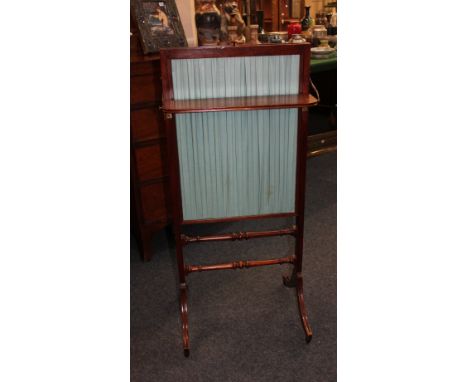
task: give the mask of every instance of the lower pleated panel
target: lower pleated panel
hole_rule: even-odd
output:
[[[295,204],[296,162],[298,109],[278,109],[274,110],[223,112],[193,113],[176,115],[177,134],[183,214],[184,220],[193,220],[293,212]]]

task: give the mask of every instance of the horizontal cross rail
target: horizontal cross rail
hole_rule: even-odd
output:
[[[289,263],[294,264],[296,257],[294,255],[275,259],[263,260],[238,261],[227,263],[208,265],[185,265],[185,273],[198,272],[214,270],[221,270],[238,269],[254,267],[272,265]]]
[[[295,225],[290,228],[283,229],[277,230],[265,231],[243,232],[237,232],[217,235],[201,236],[188,236],[183,234],[180,236],[181,240],[184,245],[193,243],[198,242],[219,241],[238,240],[246,240],[252,238],[256,238],[278,236],[290,235],[294,236],[297,232],[297,228]]]

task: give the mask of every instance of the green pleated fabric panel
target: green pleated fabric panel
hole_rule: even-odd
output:
[[[183,214],[184,220],[193,220],[293,212],[295,208],[295,184],[298,113],[297,109],[266,110],[177,114],[176,119]],[[271,56],[172,60],[172,71],[175,99],[198,99],[241,96],[297,94],[299,87],[299,55],[287,56]]]

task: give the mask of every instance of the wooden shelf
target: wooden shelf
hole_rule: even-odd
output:
[[[247,97],[217,98],[193,100],[169,100],[163,102],[162,110],[167,113],[187,113],[206,112],[229,111],[255,110],[264,109],[281,109],[292,108],[309,107],[317,104],[318,102],[316,98],[308,94],[298,94],[296,95],[257,96]]]

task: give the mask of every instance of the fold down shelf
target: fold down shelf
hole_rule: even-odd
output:
[[[314,97],[308,94],[297,94],[293,95],[258,96],[244,97],[217,98],[205,99],[173,100],[164,100],[162,110],[167,113],[188,113],[205,112],[228,111],[256,110],[261,109],[281,109],[307,107],[318,104],[318,100]]]

